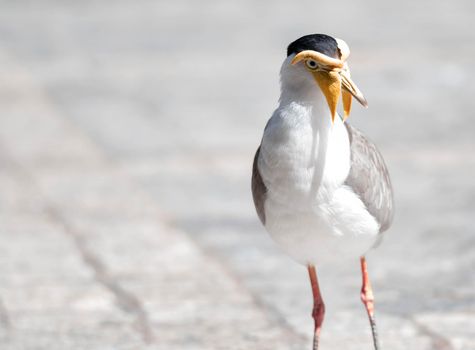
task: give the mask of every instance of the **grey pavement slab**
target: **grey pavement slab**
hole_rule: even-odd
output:
[[[179,1],[169,2],[86,1],[0,2],[0,230],[0,344],[15,349],[116,349],[149,348],[172,349],[308,349],[312,325],[310,292],[305,270],[283,255],[260,227],[250,197],[250,166],[266,121],[278,101],[278,71],[288,43],[304,33],[325,32],[345,39],[350,44],[352,75],[371,103],[368,111],[355,107],[350,120],[378,143],[393,176],[397,209],[395,222],[380,248],[369,255],[369,267],[377,299],[377,316],[384,349],[475,349],[473,323],[475,312],[475,234],[472,223],[475,206],[475,124],[471,121],[474,108],[474,5],[471,1],[327,2],[242,1],[233,3],[212,1]],[[321,348],[367,349],[371,345],[369,329],[359,297],[358,261],[343,261],[341,266],[323,268],[320,273],[327,310]]]

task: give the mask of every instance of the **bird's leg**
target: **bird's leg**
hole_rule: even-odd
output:
[[[313,306],[312,316],[314,319],[314,331],[313,350],[317,350],[319,343],[319,338],[324,317],[325,310],[325,306],[323,302],[319,286],[315,267],[309,264],[308,268],[311,284],[313,296],[314,305]]]
[[[368,274],[367,265],[365,257],[361,257],[360,260],[361,264],[362,276],[362,280],[361,299],[366,309],[369,319],[371,327],[374,345],[375,350],[380,350],[374,314],[374,297]]]

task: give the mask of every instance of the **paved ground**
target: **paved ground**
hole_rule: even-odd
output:
[[[363,4],[348,0],[336,2],[240,1],[161,2],[145,1],[4,1],[0,3],[0,349],[309,349],[312,329],[310,291],[305,270],[280,253],[259,225],[250,198],[250,165],[265,123],[278,98],[278,71],[288,42],[309,32],[327,32],[346,39],[354,50],[351,59],[354,78],[371,103],[368,111],[355,107],[351,122],[362,128],[380,145],[393,175],[398,210],[395,223],[382,247],[368,257],[376,294],[379,325],[384,349],[475,350],[475,264],[473,214],[475,210],[474,67],[475,45],[474,6],[472,1],[393,2],[369,1]],[[359,298],[358,261],[344,261],[341,267],[323,269],[320,277],[328,307],[321,349],[371,349],[369,329]]]

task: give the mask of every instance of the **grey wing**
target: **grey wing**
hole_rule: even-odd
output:
[[[351,152],[351,166],[349,174],[345,181],[345,185],[349,186],[360,198],[369,212],[377,221],[380,225],[380,234],[388,229],[391,225],[394,213],[393,192],[388,170],[382,156],[374,144],[365,137],[360,131],[345,123],[349,135]]]
[[[256,210],[259,218],[262,223],[265,224],[265,214],[264,205],[266,197],[267,189],[263,181],[258,168],[258,161],[260,150],[260,146],[256,152],[253,163],[252,176],[252,186],[251,184],[252,190],[253,198]]]

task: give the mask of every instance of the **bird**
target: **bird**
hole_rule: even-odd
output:
[[[366,99],[351,78],[347,60],[350,53],[349,45],[343,40],[324,34],[309,34],[288,44],[287,53],[280,70],[280,96],[278,106],[266,124],[260,144],[254,156],[251,185],[253,199],[258,217],[271,237],[286,254],[307,268],[313,296],[313,350],[317,350],[325,312],[325,307],[317,276],[317,267],[353,257],[361,265],[362,281],[360,296],[369,318],[375,350],[380,348],[374,313],[374,296],[368,273],[366,254],[380,243],[383,236],[392,223],[394,214],[393,190],[388,170],[384,160],[376,145],[361,132],[348,123],[353,98],[365,107],[369,106]],[[341,97],[343,117],[337,112]]]

